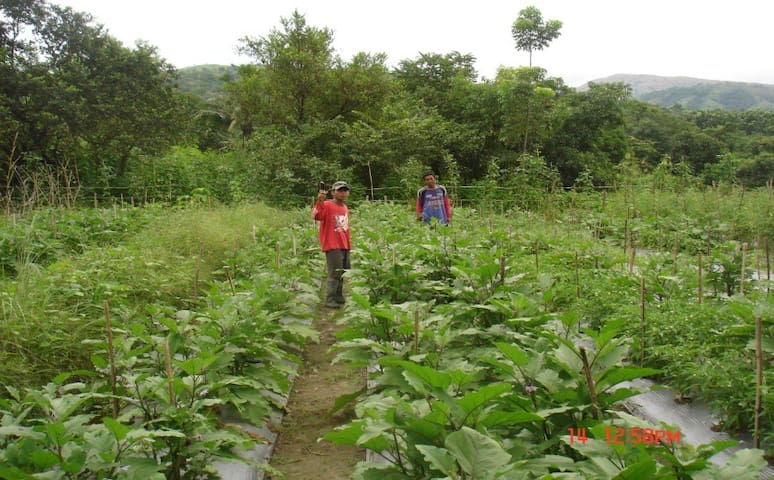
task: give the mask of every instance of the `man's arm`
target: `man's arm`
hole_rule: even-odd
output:
[[[421,221],[423,218],[423,208],[422,189],[420,189],[417,194],[416,205],[416,217],[417,221]]]
[[[447,220],[449,222],[451,222],[452,216],[452,212],[451,208],[450,201],[447,194],[445,194],[444,197],[444,206],[446,214]]]
[[[315,204],[312,210],[312,216],[314,220],[319,221],[324,218],[325,206],[325,200],[328,192],[320,190],[318,193]]]

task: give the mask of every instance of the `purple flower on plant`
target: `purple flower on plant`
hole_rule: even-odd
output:
[[[530,384],[528,386],[527,384],[524,388],[525,393],[530,394],[530,395],[535,393],[538,389],[538,387]]]

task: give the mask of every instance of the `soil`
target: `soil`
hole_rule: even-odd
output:
[[[365,384],[365,371],[349,369],[344,363],[331,364],[333,354],[327,351],[336,341],[335,333],[341,329],[335,322],[340,312],[323,309],[317,317],[313,326],[320,332],[320,342],[307,344],[303,357],[304,363],[295,380],[288,404],[288,412],[282,421],[277,442],[270,462],[271,466],[284,473],[286,480],[345,480],[350,478],[356,463],[365,459],[365,450],[347,446],[341,446],[318,439],[338,426],[347,422],[353,417],[351,408],[344,409],[331,416],[326,415],[337,397],[357,391]],[[267,477],[271,480],[280,480],[275,477]]]

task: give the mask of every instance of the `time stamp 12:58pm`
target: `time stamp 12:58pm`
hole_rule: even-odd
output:
[[[616,427],[605,427],[605,441],[608,444],[621,445],[627,444],[634,445],[640,444],[651,445],[662,443],[669,444],[681,444],[681,431],[675,431],[660,429],[633,427],[630,428]],[[586,428],[580,427],[578,428],[568,428],[569,438],[569,443],[573,444],[577,442],[585,444],[588,440]]]

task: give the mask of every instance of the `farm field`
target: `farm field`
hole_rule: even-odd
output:
[[[452,227],[427,227],[414,221],[407,202],[352,202],[353,270],[347,273],[349,304],[341,315],[334,360],[357,371],[370,367],[371,384],[339,399],[331,413],[346,412],[342,425],[324,434],[324,441],[383,453],[392,464],[358,463],[351,478],[757,478],[773,450],[774,397],[766,388],[774,379],[771,368],[774,331],[768,246],[774,242],[771,190],[668,191],[627,189],[606,194],[569,192],[544,198],[540,208],[526,211],[507,198],[484,199],[456,207]],[[2,290],[0,430],[0,478],[189,478],[214,476],[212,462],[233,457],[232,449],[260,440],[218,420],[218,412],[227,406],[257,425],[277,406],[262,391],[289,394],[305,343],[318,341],[319,333],[300,320],[315,317],[324,265],[308,210],[276,210],[262,205],[42,210],[7,218],[2,225]],[[723,468],[705,460],[730,444],[715,444],[695,449],[678,441],[670,425],[649,425],[621,410],[620,401],[636,393],[618,383],[648,377],[681,392],[679,400],[699,399],[714,408],[727,431],[754,435],[761,448],[739,451]],[[639,433],[620,445],[607,440],[617,428]],[[279,478],[283,466],[264,467]]]

